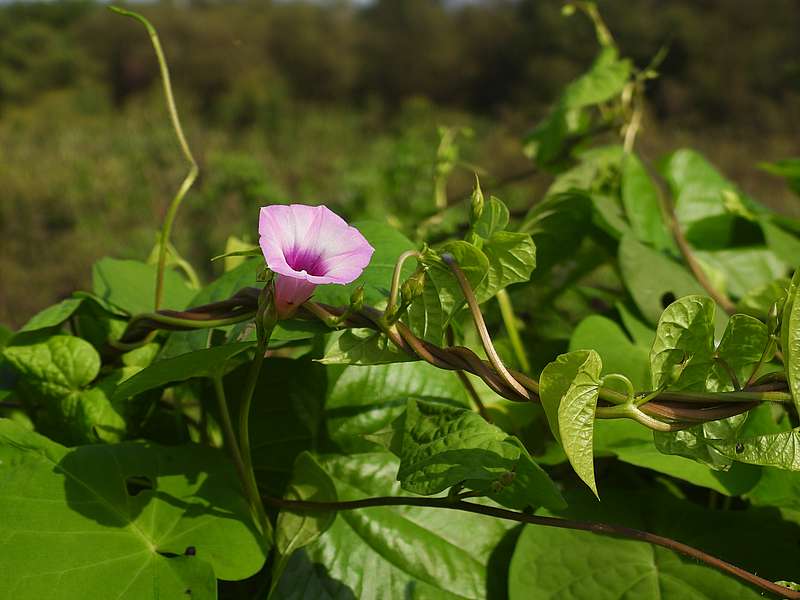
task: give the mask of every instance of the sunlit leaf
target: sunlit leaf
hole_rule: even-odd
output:
[[[748,492],[758,483],[761,476],[761,469],[741,463],[733,463],[727,471],[716,470],[687,457],[661,453],[654,444],[652,431],[632,420],[599,420],[595,422],[595,452],[597,456],[613,455],[623,462],[650,470],[729,496],[737,496]]]
[[[724,443],[714,443],[714,448],[732,460],[752,464],[776,467],[793,471],[800,471],[800,428],[789,431],[754,437],[738,439]]]
[[[279,553],[278,564],[273,569],[273,577],[279,579],[291,555],[297,550],[313,542],[333,524],[336,515],[335,511],[293,511],[284,507],[278,514],[275,531],[275,549]],[[337,500],[336,490],[332,480],[310,453],[304,452],[296,458],[291,481],[284,495],[285,499],[319,502],[333,502]]]
[[[659,251],[669,251],[673,254],[677,254],[677,249],[670,231],[665,223],[659,204],[659,190],[651,179],[640,159],[634,154],[627,154],[623,160],[622,167],[621,196],[627,218],[635,237],[639,241],[649,245]]]
[[[543,370],[540,380],[540,396],[551,430],[559,441],[575,471],[597,496],[597,490],[594,476],[593,445],[594,416],[599,392],[602,363],[598,354],[593,350],[578,350],[560,356]]]
[[[651,383],[650,378],[649,347],[633,343],[620,326],[615,322],[605,317],[598,315],[590,315],[580,322],[574,331],[569,344],[569,351],[585,349],[592,349],[596,351],[602,360],[603,374],[618,373],[626,375],[632,382],[637,390],[643,390],[648,389]],[[610,381],[609,386],[617,383]]]
[[[668,385],[675,389],[688,389],[705,391],[707,375],[711,368],[714,349],[714,325],[715,305],[712,300],[704,296],[686,296],[674,302],[666,309],[660,319],[650,356],[651,360],[652,388],[658,389]]]
[[[627,288],[642,315],[651,323],[657,323],[663,310],[674,300],[690,294],[704,294],[705,292],[690,273],[682,266],[658,252],[642,244],[631,237],[626,236],[620,241],[618,253],[620,269]]]
[[[769,339],[769,335],[766,324],[755,318],[747,315],[737,314],[731,317],[715,353],[714,367],[706,381],[706,390],[711,391],[734,391],[737,383],[743,387],[763,357],[765,362],[769,362],[772,358],[772,354],[764,355]],[[732,382],[732,373],[736,380]]]
[[[742,193],[701,155],[694,150],[680,149],[671,154],[662,166],[662,172],[670,187],[674,201],[676,217],[683,228],[689,241],[701,248],[722,248],[727,246],[733,241],[734,229],[737,219],[742,219],[735,212],[731,212],[726,205],[724,195],[729,193],[736,194],[745,210],[757,215],[767,212],[765,208]],[[753,229],[757,229],[757,225],[752,225]]]
[[[55,591],[60,597],[140,599],[154,597],[173,598],[184,597],[189,589],[192,598],[216,599],[216,578],[233,580],[247,578],[259,570],[266,556],[262,538],[256,531],[232,468],[221,452],[199,447],[162,447],[154,444],[132,443],[67,449],[33,432],[24,431],[8,420],[0,420],[0,507],[5,517],[0,524],[0,545],[4,567],[0,572],[0,590],[18,600],[52,597]]]
[[[800,268],[795,273],[789,287],[782,314],[780,336],[781,334],[781,347],[784,354],[784,363],[789,384],[796,408],[800,408],[800,301],[798,301],[798,290],[800,290]]]
[[[709,251],[696,251],[695,256],[704,266],[713,272],[721,275],[721,280],[715,287],[724,291],[737,298],[743,297],[755,287],[763,286],[786,273],[787,269],[786,263],[777,258],[773,252],[762,246],[748,246]]]
[[[414,359],[405,352],[396,347],[385,334],[371,329],[358,328],[338,331],[329,334],[323,357],[319,360],[322,364],[331,365],[341,364],[346,365],[350,364],[369,365],[405,362]]]
[[[509,211],[505,204],[493,195],[485,204],[483,212],[477,222],[473,223],[473,230],[475,234],[486,240],[490,239],[495,233],[504,231],[509,222]]]
[[[630,75],[632,65],[629,60],[619,58],[617,49],[611,45],[603,47],[589,70],[568,85],[553,110],[526,138],[525,152],[540,165],[545,166],[564,158],[569,149],[568,145],[571,139],[586,132],[591,123],[591,118],[582,109],[608,101],[621,93]]]
[[[592,490],[597,495],[594,471],[593,436],[595,412],[599,391],[602,364],[599,356],[591,350],[581,366],[568,390],[562,398],[558,408],[558,419],[561,443],[568,458],[576,473]]]
[[[32,317],[20,330],[21,332],[39,330],[57,326],[61,324],[74,314],[83,301],[83,298],[68,298],[41,311]]]
[[[428,495],[435,494],[463,482],[467,488],[479,491],[499,502],[504,501],[513,508],[542,505],[558,507],[564,505],[560,493],[544,471],[534,463],[522,445],[515,439],[495,426],[488,423],[476,412],[438,403],[409,400],[405,414],[394,423],[401,461],[397,477],[404,489],[419,494]],[[516,473],[523,469],[525,476],[520,482],[516,481]],[[499,496],[495,493],[507,488],[507,494]]]
[[[528,281],[536,265],[536,249],[530,235],[522,233],[508,232],[496,232],[492,237],[483,244],[482,249],[488,260],[488,270],[485,278],[482,283],[475,291],[478,302],[484,302],[495,296],[497,292],[512,284]]]
[[[253,343],[249,342],[237,343],[200,350],[157,362],[146,368],[120,385],[114,393],[114,399],[121,399],[139,394],[148,390],[193,378],[211,378],[222,375],[234,366],[227,363],[234,357],[253,347]]]
[[[427,267],[424,294],[412,303],[407,320],[413,331],[425,334],[426,339],[439,344],[443,339],[444,331],[454,316],[464,305],[466,301],[462,291],[452,271],[440,258],[441,254],[448,253],[453,256],[473,290],[478,290],[489,272],[489,261],[486,255],[474,245],[464,241],[455,241],[436,248],[435,252],[430,250],[422,255],[422,263]],[[432,298],[432,294],[438,298],[438,302]]]
[[[454,372],[441,370],[422,361],[393,365],[367,366],[351,366],[343,370],[330,391],[326,403],[326,414],[328,431],[332,439],[347,451],[366,451],[376,449],[376,444],[368,440],[367,436],[387,428],[405,409],[409,398],[428,399],[449,402],[465,408],[469,405],[464,388]]]
[[[106,441],[116,441],[123,437],[126,427],[125,423],[109,400],[107,386],[90,387],[100,372],[100,357],[95,349],[87,341],[73,336],[55,335],[39,341],[35,340],[23,345],[13,345],[4,349],[3,354],[10,364],[20,373],[21,383],[26,394],[46,411],[40,425],[53,437],[68,444],[89,443],[102,439]]]
[[[754,287],[737,302],[737,311],[753,316],[762,320],[766,320],[770,310],[777,301],[786,295],[789,283],[789,279],[785,277],[781,277],[761,286]]]
[[[333,525],[318,539],[292,556],[276,591],[276,597],[288,600],[312,598],[403,598],[412,590],[415,598],[450,600],[482,600],[495,585],[496,574],[488,565],[489,557],[511,525],[502,521],[451,511],[409,507],[376,507],[369,510],[338,511]],[[345,456],[321,456],[318,461],[333,479],[339,501],[354,500],[371,496],[406,495],[395,480],[399,462],[391,453],[383,452]]]
[[[540,394],[542,405],[545,411],[550,429],[556,439],[561,443],[558,410],[562,400],[570,388],[575,378],[585,362],[589,360],[590,350],[578,350],[566,354],[562,354],[544,368],[540,377]]]
[[[131,260],[122,260],[110,258],[103,258],[94,265],[92,273],[93,291],[97,296],[131,315],[150,312],[154,309],[155,290],[157,267],[153,265]],[[171,269],[165,269],[162,308],[182,310],[189,304],[196,292],[188,284],[177,272]]]
[[[662,453],[689,458],[715,470],[726,471],[731,468],[733,462],[731,458],[720,452],[717,448],[717,444],[736,439],[745,415],[740,415],[727,419],[698,425],[685,429],[673,432],[654,432],[655,447]]]

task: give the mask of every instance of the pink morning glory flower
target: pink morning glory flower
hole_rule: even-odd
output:
[[[371,259],[374,249],[357,229],[349,225],[340,217],[324,206],[292,205],[269,205],[260,209],[259,225],[260,245],[268,266],[276,275],[275,288],[276,309],[280,318],[285,318],[291,315],[297,307],[310,298],[316,286],[324,284],[347,284],[358,278]]]

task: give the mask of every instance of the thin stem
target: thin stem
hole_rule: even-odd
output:
[[[594,26],[597,39],[600,44],[604,46],[614,46],[614,40],[611,33],[600,14],[595,3],[591,1],[577,1],[573,4],[582,11],[592,22]]]
[[[768,342],[763,351],[758,363],[755,366],[744,387],[750,387],[756,380],[759,372],[764,363],[774,354],[776,340],[774,335],[770,335]]]
[[[673,424],[660,421],[646,414],[632,404],[624,404],[611,407],[597,407],[595,411],[595,417],[599,419],[615,419],[626,418],[634,420],[654,431],[669,432],[685,428],[686,424],[677,423]]]
[[[723,404],[694,408],[688,408],[678,404],[650,402],[642,405],[641,411],[651,416],[667,419],[674,421],[682,428],[693,425],[728,418],[748,411],[757,406],[759,402],[744,402]]]
[[[400,280],[404,264],[408,258],[415,257],[419,257],[419,253],[415,250],[410,250],[402,253],[398,258],[395,265],[392,278],[390,293],[385,313],[391,316],[397,305],[400,286]]]
[[[158,330],[157,328],[151,330],[142,338],[134,342],[124,342],[110,338],[107,339],[108,345],[115,350],[122,352],[127,352],[145,345],[153,340],[156,336]]]
[[[252,401],[262,365],[265,357],[267,343],[265,342],[257,347],[255,356],[252,362],[246,379],[239,413],[238,432],[239,449],[242,461],[248,488],[258,489],[252,462],[249,431],[249,418]],[[271,531],[271,526],[267,518],[265,509],[259,495],[255,509],[264,532]]]
[[[713,357],[714,361],[721,365],[730,379],[735,391],[741,391],[742,389],[740,382],[736,373],[727,361],[716,353]]]
[[[264,527],[259,506],[265,513],[262,501],[257,488],[253,484],[241,455],[232,423],[227,403],[224,387],[221,376],[216,376],[212,378],[219,411],[225,445],[234,464],[244,492],[259,526]]]
[[[303,307],[325,324],[330,327],[333,327],[335,323],[339,320],[338,316],[331,313],[322,306],[317,303],[310,301],[306,301],[303,305]]]
[[[158,326],[142,339],[134,342],[124,342],[120,340],[109,339],[108,344],[113,348],[125,352],[135,349],[151,341],[155,336],[157,329],[175,330],[210,329],[234,324],[248,320],[254,316],[252,311],[243,311],[233,316],[216,319],[197,319],[177,317],[161,313],[144,313],[133,317],[129,322],[126,331],[141,323],[154,323]]]
[[[512,377],[497,353],[492,341],[479,307],[477,300],[464,274],[453,255],[446,253],[441,257],[454,274],[465,297],[485,351],[490,362],[506,383],[517,393],[524,398],[530,399],[530,395],[527,389],[520,384],[516,379]]]
[[[253,318],[253,313],[249,311],[244,311],[237,315],[229,317],[216,319],[191,319],[156,313],[147,313],[139,315],[131,319],[130,323],[134,324],[139,320],[150,320],[162,325],[184,329],[207,329],[227,326],[251,319]]]
[[[435,181],[435,188],[434,192],[435,196],[435,205],[438,210],[442,210],[446,208],[448,204],[447,191],[447,175],[438,175]]]
[[[782,371],[776,371],[763,374],[754,381],[753,386],[747,386],[750,387],[771,386],[775,385],[782,386],[782,388],[778,387],[770,389],[784,389],[788,385],[786,373]]]
[[[437,151],[435,170],[436,170],[435,179],[434,199],[437,210],[443,210],[448,206],[447,185],[448,178],[454,166],[446,155],[451,149],[454,141],[457,134],[457,130],[453,128],[446,128],[441,131],[441,136]]]
[[[479,413],[484,420],[490,423],[492,422],[491,416],[490,416],[486,407],[469,378],[464,371],[458,370],[456,373],[460,381],[475,405]]]
[[[636,97],[644,91],[637,88],[641,87],[636,84],[630,84],[634,87],[631,91],[633,96],[632,103],[633,108],[630,119],[625,127],[623,147],[626,154],[633,152],[636,137],[640,129],[643,115],[643,108],[642,104]]]
[[[674,212],[672,205],[667,196],[667,193],[659,177],[653,179],[659,183],[657,197],[662,218],[670,230],[683,258],[696,280],[716,303],[720,305],[727,314],[732,315],[737,311],[735,305],[728,296],[714,287],[694,255],[691,247],[686,238]]]
[[[622,382],[625,386],[628,392],[628,396],[625,403],[630,403],[634,400],[636,393],[633,384],[629,378],[622,374],[614,373],[603,376],[601,384],[605,384],[609,380],[616,380]]]
[[[508,337],[518,362],[523,372],[530,373],[530,363],[520,337],[513,306],[509,295],[505,289],[501,289],[496,295],[501,314]]]
[[[774,391],[746,391],[724,392],[695,392],[682,391],[678,392],[662,392],[655,397],[660,401],[690,403],[707,403],[711,404],[722,403],[765,402],[785,403],[789,404],[793,403],[792,395],[788,392]]]
[[[800,592],[796,592],[765,579],[698,549],[669,538],[648,532],[623,526],[597,522],[527,514],[492,506],[487,506],[452,498],[398,497],[389,496],[368,498],[360,500],[332,502],[320,502],[293,500],[265,497],[265,501],[273,507],[298,511],[340,511],[385,506],[407,506],[437,508],[455,510],[499,518],[516,522],[549,527],[582,531],[640,541],[665,548],[697,560],[706,565],[738,578],[761,589],[791,600],[800,600]]]
[[[663,402],[669,402],[707,404],[734,403],[757,402],[793,403],[792,395],[788,392],[778,391],[764,391],[744,390],[729,392],[703,392],[681,391],[677,392],[661,391],[653,391],[645,393],[648,401],[657,400]],[[626,403],[626,396],[617,391],[606,387],[601,387],[599,392],[600,398],[614,404],[622,404]]]
[[[155,29],[147,19],[138,13],[111,6],[110,10],[124,16],[130,17],[140,22],[145,28],[149,36],[156,55],[159,66],[168,112],[182,152],[188,163],[190,168],[178,191],[172,201],[166,214],[160,235],[155,296],[155,310],[160,307],[163,296],[163,285],[167,251],[173,224],[182,200],[197,178],[199,171],[197,163],[186,140],[173,94],[168,66],[159,38]]]
[[[734,304],[727,295],[715,288],[694,256],[692,250],[681,229],[677,219],[673,219],[673,223],[671,227],[677,245],[684,259],[698,282],[715,302],[720,305],[727,314],[732,315],[736,313],[736,308]]]
[[[175,264],[183,271],[189,281],[190,287],[196,289],[200,289],[202,286],[196,271],[188,261],[181,256],[173,248],[172,250]]]
[[[463,370],[457,370],[456,373],[463,386],[473,401],[479,413],[486,421],[491,423],[492,421],[483,402],[469,378]],[[452,326],[448,326],[446,333],[448,346],[454,346],[455,338]]]

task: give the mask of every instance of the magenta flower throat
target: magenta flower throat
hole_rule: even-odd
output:
[[[310,206],[295,204],[266,206],[260,209],[259,225],[260,245],[268,267],[277,275],[275,285],[276,308],[281,319],[291,315],[297,307],[310,298],[316,286],[324,284],[348,284],[358,278],[371,259],[374,249],[357,229],[349,225],[340,217],[324,206]]]

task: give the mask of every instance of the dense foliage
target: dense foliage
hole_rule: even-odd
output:
[[[696,151],[678,148],[653,167],[636,152],[647,85],[658,76],[659,58],[642,70],[622,54],[591,3],[576,3],[596,29],[598,52],[589,68],[566,86],[549,112],[521,142],[526,159],[553,179],[544,196],[527,213],[515,214],[476,179],[469,201],[449,203],[447,183],[460,161],[461,129],[440,129],[425,190],[398,218],[353,222],[375,251],[360,277],[348,285],[321,285],[297,313],[277,321],[273,278],[258,247],[235,237],[209,251],[225,271],[206,284],[170,240],[175,213],[197,173],[175,109],[169,110],[189,169],[149,259],[102,258],[92,268],[92,285],[35,315],[16,331],[0,329],[0,590],[12,598],[537,598],[721,598],[800,597],[796,589],[800,523],[800,271],[800,222],[772,211],[742,191]],[[800,161],[789,159],[767,166],[797,192]],[[381,206],[362,211],[377,218]]]

